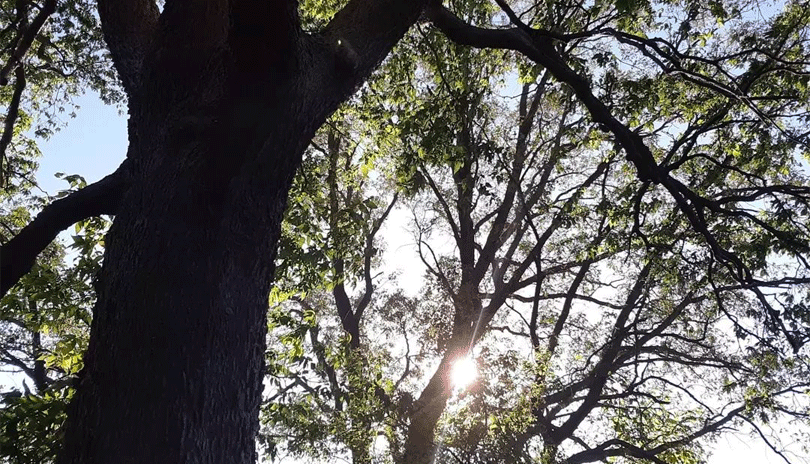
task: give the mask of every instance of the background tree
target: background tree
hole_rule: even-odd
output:
[[[362,122],[347,113],[325,125],[323,137],[317,135],[303,162],[307,169],[301,171],[292,189],[279,256],[279,276],[273,293],[282,303],[270,313],[271,340],[268,355],[268,379],[279,390],[267,399],[263,417],[268,426],[265,436],[272,451],[279,442],[292,451],[306,450],[313,455],[325,457],[336,450],[325,445],[334,441],[349,448],[354,463],[370,462],[376,423],[382,418],[381,410],[391,405],[380,381],[374,330],[367,328],[366,310],[373,305],[381,251],[377,234],[397,201],[398,195],[390,192],[384,170],[374,170],[381,177],[374,179],[368,174],[372,164],[383,163],[384,154],[377,150],[373,137],[362,138]],[[353,287],[360,290],[357,298],[350,297]],[[333,318],[335,325],[324,322]]]
[[[436,42],[436,36],[419,38],[421,46],[407,54],[426,58],[415,69],[435,77],[413,85],[414,103],[395,109],[406,152],[400,156],[404,187],[427,190],[415,204],[416,232],[434,286],[419,302],[395,297],[387,311],[406,308],[418,334],[401,333],[412,342],[422,330],[440,348],[413,357],[415,363],[443,359],[425,389],[410,390],[393,375],[390,381],[406,391],[393,394],[407,407],[409,397],[422,400],[404,412],[393,409],[389,427],[402,429],[399,436],[387,436],[393,459],[408,462],[431,459],[440,444],[448,460],[508,462],[541,458],[584,463],[622,456],[653,462],[698,462],[705,458],[705,440],[742,423],[760,424],[777,416],[801,422],[807,413],[800,394],[805,390],[806,358],[776,345],[788,341],[756,326],[756,315],[768,314],[759,296],[785,285],[806,285],[807,277],[779,278],[741,285],[734,275],[717,275],[711,257],[697,251],[701,238],[676,210],[664,207],[668,196],[656,193],[648,204],[644,199],[648,186],[639,186],[633,175],[616,167],[618,160],[604,157],[611,147],[587,120],[587,108],[579,107],[563,89],[553,89],[543,74],[532,75],[537,85],[526,85],[517,109],[523,123],[511,135],[524,144],[531,133],[535,159],[511,158],[493,142],[492,125],[508,126],[472,101],[488,100],[474,89],[481,79],[474,71],[492,72],[485,60]],[[479,313],[457,303],[465,266],[449,256],[440,257],[429,246],[428,231],[453,242],[463,264],[464,251],[476,250],[475,258],[481,259],[490,227],[489,222],[510,204],[496,201],[509,190],[510,179],[526,179],[527,184],[512,183],[514,210],[498,244],[517,255],[498,256],[482,262],[488,279],[474,283]],[[470,331],[477,319],[483,339],[480,346],[483,377],[498,380],[477,387],[440,422],[452,390],[448,377],[453,356],[448,347],[457,329]],[[403,455],[396,451],[410,433],[427,437]],[[649,114],[655,137],[674,123]],[[636,94],[627,94],[627,106],[616,111],[638,112]],[[419,417],[420,407],[434,410],[431,421]],[[478,227],[461,240],[464,221]],[[507,317],[497,311],[500,299],[512,310]],[[751,384],[780,386],[755,392]],[[541,114],[528,120],[526,112],[532,107]],[[792,182],[803,183],[800,170],[795,170]],[[320,384],[327,385],[329,374],[321,372]],[[535,276],[519,273],[536,266]],[[741,345],[728,331],[735,326]],[[319,324],[313,316],[308,323],[312,329]],[[525,374],[515,379],[517,364]],[[759,245],[759,253],[770,253],[765,245]],[[765,358],[770,369],[761,369]]]

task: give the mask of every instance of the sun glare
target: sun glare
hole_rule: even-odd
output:
[[[452,369],[451,376],[453,387],[460,390],[465,388],[471,384],[477,377],[478,374],[476,362],[469,356],[464,356],[455,362]]]

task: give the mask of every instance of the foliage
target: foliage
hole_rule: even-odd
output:
[[[363,312],[364,339],[353,351],[390,361],[382,371],[394,389],[380,396],[392,406],[374,429],[385,438],[388,459],[405,460],[411,430],[429,425],[443,461],[458,462],[639,460],[653,462],[705,462],[708,440],[732,427],[806,418],[803,377],[807,369],[803,303],[793,303],[807,292],[807,230],[802,212],[807,206],[806,142],[800,128],[807,112],[804,67],[806,22],[789,3],[783,13],[758,23],[751,18],[755,3],[597,2],[589,8],[550,1],[543,6],[518,3],[525,23],[556,39],[554,50],[592,84],[593,93],[617,119],[628,123],[683,189],[637,180],[635,170],[616,155],[621,146],[606,127],[590,122],[593,109],[576,100],[577,94],[553,72],[517,56],[455,45],[435,29],[420,25],[400,46],[352,105],[368,121],[394,121],[358,147],[386,145],[395,156],[397,186],[407,194],[413,234],[425,266],[425,285],[414,298],[383,277],[373,286],[376,304]],[[271,434],[293,454],[323,457],[325,440],[330,454],[359,455],[344,433],[323,433],[337,422],[366,431],[369,421],[356,425],[334,405],[351,405],[351,385],[348,366],[320,354],[346,350],[344,314],[329,278],[321,291],[310,290],[276,310],[309,321],[299,332],[289,325],[272,354],[295,341],[296,362],[312,369],[288,370],[273,380],[286,394],[272,398],[269,408],[297,408],[298,426],[268,415]],[[430,377],[441,378],[460,339],[472,344],[485,380],[461,395],[431,389]],[[504,12],[485,1],[449,5],[463,20],[486,27],[503,24]],[[318,228],[291,227],[299,242],[338,232],[322,219]],[[326,183],[309,182],[309,197],[328,210],[329,177],[319,171]],[[417,419],[431,401],[441,402],[442,420],[426,425]],[[359,278],[369,270],[356,267],[345,272],[346,279]],[[351,304],[362,301],[369,288],[359,284]],[[302,410],[297,395],[321,398]],[[331,253],[311,241],[307,253]],[[772,61],[776,49],[796,58]],[[772,360],[767,368],[757,368],[761,355]],[[336,272],[324,258],[322,275]],[[385,275],[384,261],[372,273]]]
[[[55,459],[58,447],[53,445],[60,442],[60,428],[65,419],[67,406],[70,396],[70,388],[54,392],[47,392],[42,395],[27,394],[23,395],[18,392],[5,394],[4,406],[0,413],[0,454],[6,462],[25,464],[36,464],[46,462],[51,462]]]
[[[72,393],[72,382],[83,366],[82,358],[87,341],[91,317],[90,307],[96,296],[91,283],[101,264],[101,248],[108,223],[104,218],[92,218],[76,225],[71,247],[55,242],[41,255],[31,271],[22,278],[15,288],[0,300],[0,362],[6,368],[24,375],[23,379],[17,378],[15,384],[24,386],[2,393],[4,402],[0,417],[0,460],[12,463],[39,463],[52,461],[58,448],[54,444],[60,442],[60,428],[65,418],[65,410]],[[11,235],[30,221],[29,211],[34,211],[50,199],[37,197],[29,193],[23,202],[7,199],[0,209],[0,224]],[[84,180],[78,176],[66,176],[73,190],[84,187]],[[69,191],[60,192],[60,196],[69,195]]]
[[[121,103],[124,98],[109,60],[95,9],[95,2],[87,0],[53,1],[42,2],[3,0],[0,4],[0,24],[5,25],[0,32],[0,54],[3,65],[0,71],[0,107],[5,108],[4,126],[0,147],[0,160],[2,164],[2,179],[13,184],[22,182],[21,188],[32,181],[36,166],[35,161],[40,155],[37,146],[37,138],[46,138],[65,123],[65,115],[73,115],[73,98],[89,90],[97,92],[104,101],[111,104]],[[50,5],[54,9],[40,28],[36,31],[37,16],[47,12]],[[26,37],[31,33],[34,37],[22,62],[18,56],[24,50]]]

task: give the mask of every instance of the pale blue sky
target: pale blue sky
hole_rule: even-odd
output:
[[[80,107],[76,112],[76,117],[65,121],[68,125],[59,131],[51,138],[40,145],[43,156],[39,161],[40,167],[37,177],[42,188],[51,195],[68,187],[67,183],[54,177],[57,172],[82,175],[90,183],[97,181],[115,170],[125,157],[127,145],[126,115],[121,115],[117,108],[105,105],[95,94],[88,94],[77,99],[77,103]]]
[[[43,156],[40,162],[40,169],[37,176],[41,186],[50,195],[68,187],[65,182],[54,177],[55,172],[83,175],[89,184],[114,171],[125,157],[127,144],[126,115],[121,115],[117,108],[104,105],[95,94],[88,94],[76,100],[80,107],[75,118],[67,121],[67,126],[58,132],[49,140],[41,144]],[[784,462],[781,458],[769,451],[761,441],[743,434],[736,436],[728,436],[718,440],[713,457],[709,460],[709,464],[775,464]],[[793,455],[799,463],[810,462],[810,457]],[[408,237],[400,237],[404,241],[413,241]],[[799,446],[790,447],[798,452]],[[398,248],[393,243],[390,248]]]

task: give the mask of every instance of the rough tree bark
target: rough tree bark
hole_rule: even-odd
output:
[[[80,200],[91,211],[112,209],[117,213],[106,242],[105,262],[97,283],[98,297],[85,364],[70,411],[59,463],[251,463],[256,459],[255,441],[262,388],[267,299],[282,216],[291,179],[314,132],[341,102],[345,101],[417,19],[425,2],[410,0],[352,0],[320,34],[304,34],[298,23],[296,4],[293,0],[168,0],[161,13],[152,0],[98,0],[105,38],[129,99],[129,143],[126,179],[97,188],[111,195]],[[48,241],[42,232],[55,230],[54,223],[42,220],[27,232]],[[68,208],[56,205],[42,214],[67,215]],[[34,251],[22,250],[18,262],[24,263]]]

